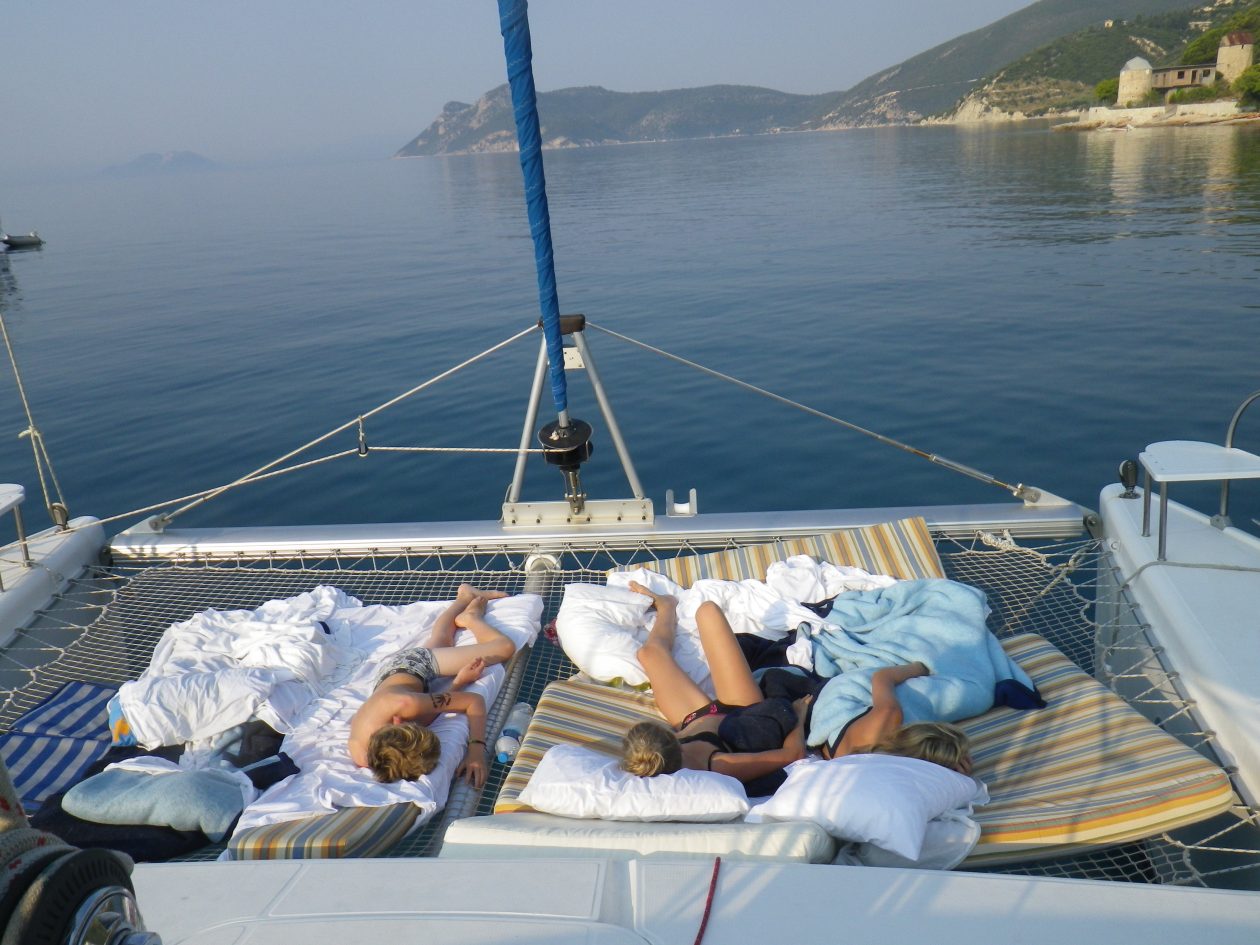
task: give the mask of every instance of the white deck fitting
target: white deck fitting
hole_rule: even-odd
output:
[[[1234,528],[1221,530],[1211,526],[1209,517],[1170,500],[1168,507],[1166,562],[1157,561],[1158,510],[1153,510],[1152,535],[1142,537],[1143,500],[1120,498],[1121,486],[1104,488],[1100,498],[1100,511],[1122,579],[1132,576],[1131,591],[1156,642],[1167,650],[1167,663],[1179,672],[1179,682],[1205,726],[1215,732],[1226,763],[1237,766],[1243,792],[1253,805],[1260,799],[1260,539]]]
[[[615,943],[692,943],[700,926],[712,872],[712,863],[655,858],[622,864],[602,860],[490,861],[417,860],[269,861],[215,864],[138,865],[133,879],[146,925],[170,945],[353,945],[357,943],[440,942],[444,945],[487,945],[504,942],[603,945]],[[968,945],[998,941],[1051,945],[1186,945],[1192,943],[1253,945],[1260,940],[1260,896],[1256,893],[1042,878],[868,868],[723,861],[703,944],[879,942],[883,945]]]

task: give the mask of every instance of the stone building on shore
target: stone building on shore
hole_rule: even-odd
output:
[[[1184,65],[1154,70],[1148,61],[1138,56],[1129,60],[1120,73],[1117,100],[1118,107],[1127,107],[1143,103],[1152,91],[1165,92],[1165,98],[1176,89],[1210,85],[1219,82],[1228,86],[1253,64],[1255,41],[1251,32],[1237,31],[1223,36],[1215,63]]]

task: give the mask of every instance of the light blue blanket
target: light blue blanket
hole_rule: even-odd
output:
[[[1007,655],[985,624],[988,608],[983,591],[949,580],[930,579],[899,582],[883,589],[839,594],[821,630],[813,635],[815,672],[830,678],[817,697],[811,716],[808,743],[813,746],[836,742],[848,725],[871,707],[871,676],[880,667],[920,661],[927,665],[932,675],[911,679],[896,688],[906,722],[959,720],[983,713],[998,701],[1024,708],[1034,707],[1039,701],[1028,675]],[[1003,692],[1014,692],[1015,698],[1008,700]],[[1020,705],[1022,689],[1028,704]]]

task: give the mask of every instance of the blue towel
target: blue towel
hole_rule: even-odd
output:
[[[871,708],[871,677],[881,667],[920,661],[929,667],[931,675],[908,680],[896,689],[906,722],[951,721],[975,716],[989,710],[997,699],[1020,708],[1044,705],[1026,673],[1010,659],[984,623],[989,608],[982,590],[945,579],[902,581],[885,588],[839,595],[821,630],[813,636],[815,668],[820,675],[831,677],[817,698],[810,717],[809,745],[835,744],[849,724]]]

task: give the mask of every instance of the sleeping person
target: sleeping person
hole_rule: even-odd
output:
[[[674,730],[653,722],[638,723],[624,737],[621,768],[644,778],[685,768],[716,771],[742,780],[751,794],[771,793],[783,781],[782,768],[806,755],[805,728],[809,696],[794,701],[764,698],[721,608],[705,601],[695,613],[700,640],[713,680],[717,698],[713,701],[678,665],[672,655],[676,626],[676,602],[672,596],[655,594],[634,581],[629,588],[652,598],[658,616],[637,657],[649,677],[657,706]],[[930,761],[966,774],[971,772],[968,738],[956,727],[935,722],[904,726],[896,688],[902,681],[929,673],[922,663],[885,667],[873,674],[873,708],[850,725],[833,749],[823,751],[827,758],[860,753],[895,754]]]
[[[930,669],[921,662],[881,667],[871,676],[871,708],[847,725],[836,742],[822,745],[822,755],[828,759],[852,754],[875,753],[920,758],[969,775],[972,764],[967,736],[955,726],[939,722],[923,722],[904,726],[902,708],[896,693],[897,686],[909,679],[930,675]]]
[[[724,613],[714,602],[704,602],[695,613],[701,645],[715,686],[716,700],[711,699],[674,660],[673,649],[677,624],[677,603],[671,595],[655,594],[635,581],[628,588],[651,598],[656,612],[654,624],[637,656],[651,684],[657,706],[674,731],[651,721],[633,727],[624,740],[621,767],[629,773],[647,777],[684,768],[715,771],[732,776],[748,785],[779,776],[785,766],[805,756],[804,710],[807,700],[767,699],[761,692]]]
[[[507,661],[516,650],[512,641],[485,621],[486,601],[508,596],[503,592],[481,590],[463,583],[454,602],[438,616],[426,647],[410,647],[385,660],[378,673],[373,691],[350,720],[349,754],[357,766],[370,768],[379,782],[414,780],[434,770],[441,754],[440,740],[428,727],[442,713],[461,712],[468,716],[469,738],[466,752],[458,771],[474,788],[480,788],[486,779],[485,702],[479,694],[462,690],[479,678],[486,667]],[[457,647],[453,645],[457,628],[471,631],[477,643]],[[440,693],[429,692],[433,679],[446,676],[454,677],[448,690]]]

